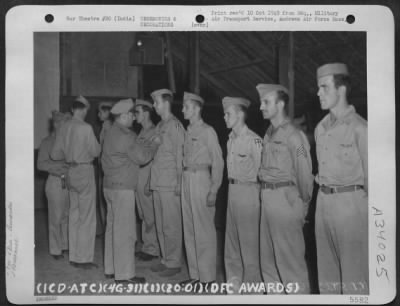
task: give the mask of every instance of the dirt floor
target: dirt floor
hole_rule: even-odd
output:
[[[98,264],[98,269],[85,270],[76,268],[70,265],[67,256],[60,260],[56,260],[48,253],[48,248],[47,211],[46,209],[35,210],[35,284],[40,284],[63,283],[68,287],[78,283],[93,283],[110,284],[114,283],[114,279],[105,279],[103,262],[104,236],[96,236],[94,263]],[[183,263],[182,271],[178,274],[169,278],[161,277],[157,273],[150,270],[151,266],[159,261],[159,258],[149,262],[136,261],[137,275],[145,277],[147,282],[151,284],[162,283],[167,283],[174,284],[189,278],[187,268],[186,262]],[[217,282],[224,282],[224,275],[222,255],[222,246],[221,239],[219,239],[218,265],[217,270]],[[218,237],[221,238],[223,234],[219,233]],[[138,242],[138,249],[141,245],[141,242]]]

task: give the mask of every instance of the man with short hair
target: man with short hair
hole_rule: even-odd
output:
[[[226,222],[225,249],[225,266],[227,281],[233,283],[237,286],[244,282],[253,283],[261,281],[259,247],[260,204],[259,193],[259,186],[257,180],[257,176],[261,161],[262,139],[255,133],[248,128],[245,121],[250,103],[247,99],[234,97],[225,97],[222,101],[224,112],[224,117],[227,128],[232,129],[227,145],[227,161],[229,188],[228,195],[228,202]]]
[[[172,114],[171,109],[173,99],[173,95],[171,91],[167,89],[161,89],[152,92],[151,96],[154,102],[154,107],[157,114],[161,117],[161,121],[156,125],[156,132],[157,138],[161,143],[154,158],[151,169],[151,179],[150,186],[153,191],[156,223],[157,234],[160,245],[161,255],[161,262],[151,268],[153,272],[159,272],[161,276],[171,276],[181,272],[182,256],[182,224],[181,203],[180,199],[181,193],[182,167],[184,134],[184,129],[180,121]]]
[[[212,127],[204,122],[201,117],[204,100],[196,94],[185,92],[183,98],[183,110],[184,118],[190,122],[185,137],[184,147],[182,195],[182,209],[184,232],[184,238],[190,279],[180,283],[184,285],[200,283],[204,286],[216,281],[217,259],[217,235],[214,221],[215,213],[215,204],[218,190],[222,182],[223,169],[224,165],[221,148],[219,144],[217,135]]]
[[[368,170],[367,121],[357,114],[353,105],[349,105],[348,98],[350,90],[350,79],[347,66],[342,63],[329,63],[317,68],[318,94],[322,109],[330,112],[320,121],[315,130],[315,135],[319,168],[316,180],[320,187],[317,199],[316,217],[316,224],[315,228],[317,249],[319,289],[322,294],[369,294],[368,257]]]
[[[72,104],[72,119],[66,122],[60,129],[56,135],[56,139],[50,155],[53,160],[65,160],[69,165],[67,177],[70,201],[69,224],[69,258],[71,265],[86,269],[97,267],[93,262],[96,231],[96,189],[93,164],[93,159],[97,157],[100,153],[100,146],[94,134],[92,127],[84,121],[90,106],[89,102],[82,96],[78,96]]]
[[[52,111],[52,130],[50,135],[43,139],[39,149],[37,164],[37,168],[48,173],[45,187],[45,191],[48,202],[48,218],[49,240],[49,251],[53,258],[58,260],[64,257],[62,254],[68,252],[68,220],[69,204],[68,191],[65,184],[65,176],[68,171],[68,166],[65,162],[65,160],[55,161],[50,158],[50,153],[55,141],[56,135],[62,125],[70,118],[70,114],[64,114],[58,111]]]
[[[262,159],[259,174],[259,179],[261,183],[261,202],[260,249],[262,277],[266,284],[283,284],[286,290],[281,293],[289,293],[306,294],[310,293],[308,273],[305,258],[305,243],[303,235],[303,227],[308,208],[312,196],[313,182],[312,167],[310,153],[310,146],[304,133],[295,126],[288,117],[286,111],[289,101],[289,92],[284,86],[277,84],[260,84],[256,86],[261,103],[260,109],[263,115],[264,119],[268,119],[271,123],[264,137]],[[296,292],[291,291],[291,283],[297,283],[298,288]],[[266,293],[276,293],[277,291],[271,290]]]
[[[145,283],[145,278],[136,276],[135,265],[136,221],[135,206],[135,190],[137,186],[139,166],[145,164],[151,160],[157,148],[156,145],[149,146],[145,145],[142,146],[136,143],[136,134],[130,129],[134,120],[134,104],[132,99],[124,99],[115,104],[110,112],[115,116],[115,121],[112,126],[105,135],[102,158],[102,163],[104,171],[104,193],[107,204],[107,222],[105,240],[105,254],[104,258],[105,272],[107,278],[115,278],[116,283]]]
[[[146,261],[152,260],[160,256],[160,250],[158,242],[155,221],[153,199],[153,195],[149,187],[150,172],[151,166],[151,160],[147,164],[141,165],[139,170],[136,197],[138,205],[137,205],[139,217],[142,221],[142,235],[143,245],[141,251],[137,252],[136,255],[139,260]],[[138,144],[144,144],[150,141],[155,134],[155,127],[151,119],[151,115],[153,112],[153,107],[151,103],[147,101],[136,98],[135,109],[136,122],[140,124],[142,128],[137,137],[136,140]]]

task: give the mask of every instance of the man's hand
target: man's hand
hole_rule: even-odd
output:
[[[214,193],[210,191],[207,196],[207,206],[209,207],[211,207],[215,206],[216,200],[217,195]]]
[[[157,135],[152,136],[149,140],[151,143],[159,145],[162,143],[162,139],[161,139],[160,135],[156,134]]]

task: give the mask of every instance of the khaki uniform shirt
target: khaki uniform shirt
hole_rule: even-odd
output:
[[[38,155],[37,166],[38,169],[49,173],[49,175],[59,177],[64,174],[65,174],[68,168],[64,161],[55,161],[51,159],[50,154],[52,148],[56,139],[55,134],[51,134],[43,140],[40,146]]]
[[[184,128],[179,120],[172,114],[167,120],[163,120],[158,123],[156,127],[156,133],[161,139],[161,143],[154,158],[151,169],[151,184],[150,182],[151,189],[155,190],[174,191],[176,187],[181,181],[184,137]]]
[[[272,183],[285,182],[289,181],[295,183],[303,201],[308,203],[311,199],[312,195],[313,185],[312,165],[310,153],[310,146],[305,134],[293,125],[289,119],[286,119],[281,125],[275,128],[270,124],[263,141],[263,150],[261,166],[259,173],[260,180]]]
[[[350,105],[347,112],[333,122],[331,119],[331,114],[326,115],[317,126],[315,130],[316,148],[319,167],[318,174],[316,180],[320,185],[336,186],[359,185],[364,185],[364,189],[367,190],[368,174],[367,121],[357,114],[354,107]]]
[[[116,189],[133,190],[136,188],[138,177],[139,165],[148,163],[152,158],[157,148],[156,146],[146,146],[137,144],[136,140],[137,136],[133,131],[115,121],[107,133],[106,133],[103,146],[102,163],[104,174],[103,188]]]
[[[61,126],[59,133],[56,134],[56,139],[50,156],[55,160],[60,160],[64,159],[69,163],[89,163],[100,154],[100,146],[94,134],[92,127],[87,123],[74,117]]]
[[[211,169],[211,192],[216,194],[222,182],[224,163],[222,156],[222,151],[218,141],[217,135],[212,127],[205,123],[201,119],[192,125],[189,125],[185,136],[183,165],[188,167],[196,165],[209,165]]]
[[[234,179],[245,182],[257,182],[257,176],[261,162],[262,138],[252,131],[245,125],[237,136],[233,131],[229,135],[229,139],[227,145],[227,161],[228,177]]]

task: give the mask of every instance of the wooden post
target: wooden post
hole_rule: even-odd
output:
[[[176,86],[174,74],[173,63],[173,53],[171,47],[170,37],[170,33],[166,32],[165,31],[166,44],[166,48],[167,66],[168,78],[169,86],[170,90],[174,93],[176,93]]]
[[[189,66],[190,86],[190,90],[194,93],[199,94],[200,92],[200,53],[199,36],[199,32],[191,32],[190,34],[189,45]]]
[[[294,58],[295,58],[294,49],[294,41],[293,32],[289,32],[288,38],[287,38],[286,42],[281,44],[279,48],[279,83],[284,86],[288,88],[289,92],[289,100],[288,115],[292,120],[295,114],[294,101],[294,97],[295,93],[294,89],[295,85],[294,64],[295,63]]]

